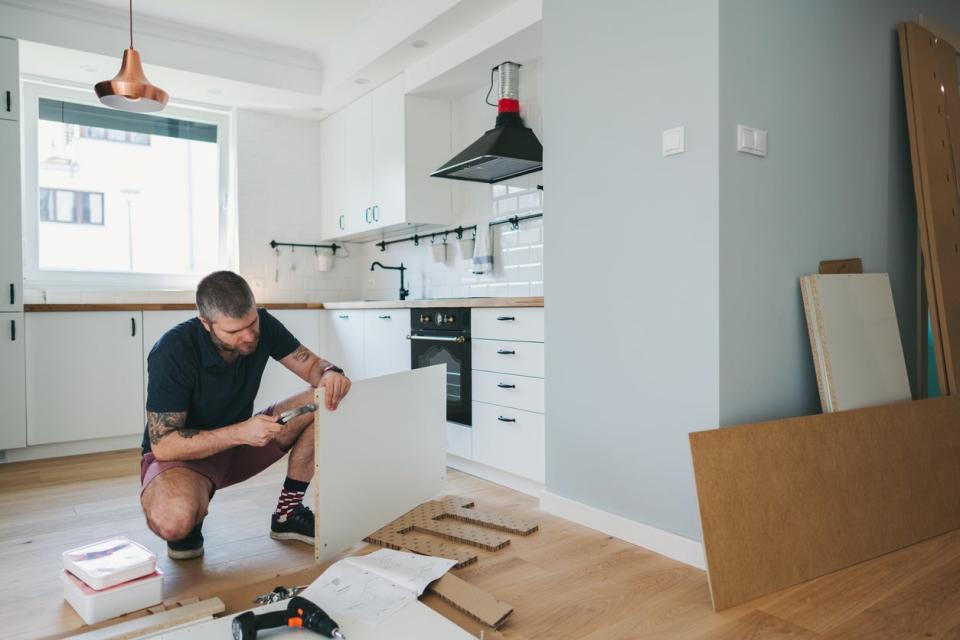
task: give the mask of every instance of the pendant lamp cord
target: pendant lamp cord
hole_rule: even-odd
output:
[[[130,40],[130,48],[133,49],[133,30],[132,7],[132,0],[129,0],[129,18]]]

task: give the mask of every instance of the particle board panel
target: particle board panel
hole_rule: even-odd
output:
[[[904,85],[907,98],[914,164],[920,166],[915,175],[915,190],[923,193],[918,198],[918,221],[926,237],[925,258],[929,265],[936,306],[935,323],[939,322],[939,335],[944,364],[944,385],[950,394],[956,393],[960,379],[960,216],[960,192],[956,185],[960,179],[956,159],[960,151],[960,133],[951,121],[958,108],[957,65],[957,51],[946,41],[914,23],[904,23],[898,26],[905,71]]]
[[[315,555],[317,562],[324,562],[360,542],[372,531],[377,530],[438,493],[446,475],[446,367],[439,365],[354,382],[349,393],[336,411],[325,410],[321,388],[317,393],[318,410],[315,417],[316,517]]]
[[[823,260],[819,264],[819,274],[856,274],[863,273],[862,258],[848,258],[846,259]]]
[[[960,527],[960,397],[944,397],[690,433],[690,440],[710,588],[714,609],[718,611],[901,548]]]

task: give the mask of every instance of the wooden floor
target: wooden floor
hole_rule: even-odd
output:
[[[528,538],[513,536],[513,544],[499,552],[479,551],[481,561],[456,573],[514,606],[515,612],[499,632],[486,631],[486,638],[607,640],[652,638],[713,639],[771,638],[960,638],[960,532],[954,532],[718,614],[712,612],[705,573],[594,531],[539,512],[533,498],[451,470],[445,492],[473,498],[479,508],[538,520],[542,529]],[[64,637],[81,628],[80,618],[63,602],[59,578],[61,551],[119,533],[149,546],[161,558],[166,599],[220,596],[230,612],[249,608],[253,596],[279,585],[305,584],[323,570],[313,563],[313,549],[299,542],[276,542],[268,537],[270,515],[285,471],[280,465],[243,484],[217,494],[204,527],[206,555],[200,560],[176,563],[166,558],[165,544],[147,530],[138,504],[138,454],[130,451],[0,466],[0,638]],[[481,628],[430,595],[423,600],[478,636]]]

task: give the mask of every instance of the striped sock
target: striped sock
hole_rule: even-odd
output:
[[[301,503],[309,483],[292,479],[288,477],[285,480],[275,513],[278,522],[284,522],[293,510]]]

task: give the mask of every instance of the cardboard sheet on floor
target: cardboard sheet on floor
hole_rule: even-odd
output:
[[[809,275],[801,278],[801,288],[821,402],[824,413],[911,400],[911,393],[888,274],[876,274],[851,274]]]
[[[446,471],[446,366],[439,365],[355,382],[336,411],[326,411],[322,389],[318,390],[317,401],[315,450],[316,522],[315,555],[318,562],[324,562],[360,542],[369,534],[440,492]]]
[[[690,433],[690,438],[710,590],[717,611],[866,560],[960,527],[960,397],[944,397]]]

